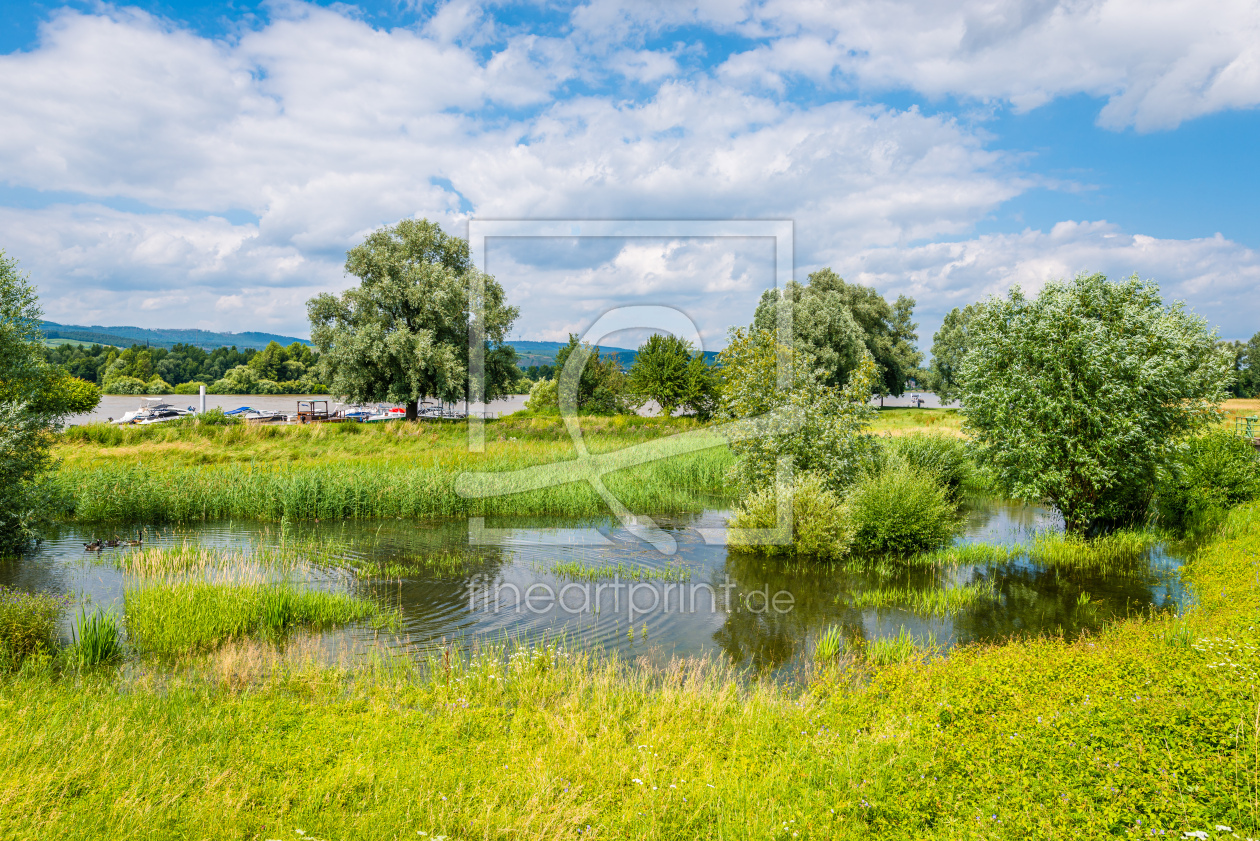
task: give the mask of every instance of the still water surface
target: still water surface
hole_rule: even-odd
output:
[[[1157,546],[1138,569],[1106,574],[1049,568],[1023,558],[993,566],[966,566],[942,572],[914,571],[883,578],[874,570],[858,573],[818,564],[770,560],[705,543],[697,530],[724,526],[729,512],[713,510],[697,516],[656,520],[679,542],[676,555],[665,556],[608,521],[533,521],[503,518],[486,521],[492,545],[469,546],[469,526],[465,520],[347,522],[303,525],[299,536],[336,549],[347,563],[321,564],[301,572],[300,583],[373,597],[401,610],[403,628],[383,642],[398,649],[421,654],[455,640],[511,638],[534,642],[563,635],[568,643],[635,656],[723,656],[740,665],[776,668],[808,654],[819,634],[834,623],[849,637],[869,640],[906,631],[924,639],[930,633],[941,646],[1046,632],[1073,636],[1134,612],[1184,609],[1190,599],[1179,577],[1180,558]],[[82,547],[98,530],[63,526],[38,550],[20,559],[0,562],[0,585],[72,596],[79,602],[122,612],[124,587],[135,581],[114,566],[126,547],[87,554]],[[1028,545],[1038,532],[1062,527],[1057,514],[1038,506],[981,499],[968,506],[962,542]],[[955,586],[992,580],[996,596],[946,617],[926,617],[904,607],[854,608],[852,594],[884,585],[915,589]],[[221,522],[147,531],[146,547],[195,543],[214,547],[247,549],[279,540],[276,524]],[[350,567],[438,552],[469,554],[477,560],[454,574],[416,568],[399,576],[365,575]],[[648,568],[665,579],[630,581],[614,573],[578,581],[554,568],[574,563],[588,567]],[[353,650],[381,644],[382,636],[364,624],[329,633],[327,645]],[[608,545],[589,545],[593,527]]]

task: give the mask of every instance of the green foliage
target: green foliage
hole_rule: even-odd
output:
[[[39,327],[42,315],[34,288],[17,269],[17,264],[0,252],[0,555],[20,550],[38,538],[38,530],[47,513],[47,500],[40,479],[53,464],[49,451],[52,433],[70,415],[95,404],[94,388],[46,362]]]
[[[1178,451],[1161,477],[1157,498],[1159,525],[1182,533],[1202,531],[1215,525],[1223,519],[1227,510],[1239,503],[1260,497],[1260,454],[1250,442],[1227,431],[1214,431],[1191,439]]]
[[[692,411],[703,420],[713,415],[718,397],[719,380],[702,355],[694,349],[689,341],[673,335],[654,334],[638,348],[636,358],[628,373],[629,390],[644,399],[656,400],[663,414],[670,415],[679,407]]]
[[[82,668],[92,667],[121,659],[124,652],[119,624],[114,614],[96,611],[89,617],[85,610],[81,610],[77,627],[69,654],[71,661]]]
[[[539,414],[559,414],[557,382],[553,380],[539,380],[533,384],[529,393],[529,397],[525,402],[525,409],[531,412]]]
[[[954,308],[945,317],[941,328],[934,334],[929,378],[927,384],[944,405],[960,397],[961,387],[959,379],[963,361],[970,346],[968,335],[968,326],[983,304],[971,304],[962,309]]]
[[[949,435],[925,433],[913,433],[907,435],[882,439],[889,453],[920,472],[931,477],[947,491],[951,498],[956,498],[977,486],[977,469],[964,441]]]
[[[764,434],[730,444],[737,459],[731,483],[749,493],[772,486],[776,480],[779,459],[788,459],[797,473],[817,473],[831,490],[842,492],[867,466],[874,445],[862,432],[875,414],[868,398],[877,373],[873,359],[867,353],[842,390],[825,385],[817,379],[810,359],[791,348],[778,345],[772,332],[756,329],[746,333],[736,329],[719,357],[723,379],[722,400],[725,416],[751,423],[774,412],[776,419]],[[780,358],[790,373],[790,380],[780,389],[778,376]]]
[[[333,392],[355,401],[383,401],[406,404],[408,419],[415,419],[417,401],[429,395],[451,403],[470,396],[469,339],[474,317],[480,312],[478,327],[486,338],[486,401],[499,396],[516,377],[513,349],[503,344],[519,310],[506,304],[503,289],[493,278],[473,268],[466,241],[445,234],[439,226],[426,220],[404,219],[396,225],[375,231],[348,253],[345,270],[362,281],[339,297],[324,293],[307,302],[313,342],[321,354],[319,369]],[[473,299],[476,284],[484,288],[480,300]]]
[[[1133,277],[1114,284],[1101,275],[1079,276],[1071,282],[1050,282],[1033,301],[1015,287],[1007,299],[990,299],[972,319],[967,329],[971,348],[963,360],[961,377],[964,420],[982,462],[991,465],[1002,484],[1017,498],[1048,500],[1062,513],[1070,532],[1089,533],[1144,520],[1155,489],[1157,473],[1181,437],[1217,422],[1230,362],[1215,346],[1215,335],[1180,303],[1165,308],[1156,286]]]
[[[893,307],[872,288],[847,283],[828,268],[811,273],[805,286],[791,281],[784,290],[766,290],[754,315],[753,330],[764,330],[776,335],[780,317],[780,306],[785,303],[791,308],[793,345],[800,355],[810,357],[819,368],[822,384],[837,388],[844,386],[860,365],[864,351],[874,359],[878,371],[871,393],[900,395],[923,357],[914,348],[916,325],[911,321],[915,300],[901,295]]]
[[[31,594],[0,587],[0,672],[16,669],[28,657],[42,653],[49,654],[55,649],[57,625],[67,606],[67,600],[47,594]]]
[[[577,334],[570,334],[568,344],[557,351],[555,368],[559,373],[555,379],[557,395],[557,411],[565,400],[578,411],[598,415],[609,415],[634,412],[637,408],[630,392],[626,376],[615,356],[601,356],[599,347],[580,343]],[[579,364],[569,370],[566,365],[575,353]]]
[[[299,626],[323,628],[356,620],[382,616],[380,609],[373,602],[346,594],[294,589],[284,585],[215,583],[204,581],[150,583],[129,589],[125,593],[126,622],[133,643],[141,650],[165,653],[177,653],[211,648],[231,639],[257,634],[274,634]]]
[[[854,549],[869,554],[905,554],[935,549],[952,537],[958,526],[957,510],[948,493],[932,474],[921,471],[895,459],[890,459],[881,470],[868,473],[859,480],[849,495],[847,501],[852,521]]]
[[[853,538],[850,516],[842,496],[828,488],[821,477],[808,473],[797,476],[792,488],[777,485],[754,492],[745,498],[735,511],[729,523],[732,530],[776,528],[778,500],[791,494],[793,522],[792,542],[788,545],[749,540],[736,531],[730,533],[731,545],[767,554],[795,554],[827,559],[838,559],[848,554]]]

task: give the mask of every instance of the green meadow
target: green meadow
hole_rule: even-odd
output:
[[[839,639],[806,675],[776,684],[713,662],[675,660],[661,667],[551,646],[450,649],[422,663],[381,654],[365,666],[320,665],[293,639],[285,646],[246,640],[183,656],[172,671],[145,665],[59,671],[34,657],[0,686],[0,837],[345,839],[462,838],[1049,838],[1245,836],[1260,833],[1260,634],[1255,625],[1260,606],[1260,505],[1234,509],[1216,537],[1199,548],[1183,570],[1198,603],[1181,615],[1135,615],[1075,641],[1044,637],[952,649],[948,657],[906,634],[854,649]]]

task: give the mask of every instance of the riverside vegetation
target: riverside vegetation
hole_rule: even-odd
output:
[[[0,835],[79,838],[153,833],[273,838],[584,837],[1017,838],[1247,834],[1260,832],[1260,634],[1253,619],[1260,608],[1260,505],[1234,508],[1183,570],[1199,601],[1182,615],[1137,615],[1074,642],[1048,637],[956,649],[945,659],[904,634],[865,651],[851,649],[836,634],[813,674],[788,684],[750,680],[717,663],[675,661],[660,668],[549,647],[452,651],[422,663],[386,658],[356,669],[317,665],[296,647],[234,645],[186,658],[175,672],[153,670],[64,672],[31,661],[0,690]]]

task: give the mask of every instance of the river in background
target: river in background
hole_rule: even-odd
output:
[[[397,650],[423,654],[454,640],[513,638],[533,642],[564,637],[569,645],[658,658],[719,655],[741,665],[776,668],[802,658],[827,626],[839,625],[848,638],[870,640],[909,632],[922,639],[931,634],[940,646],[1046,633],[1073,637],[1118,617],[1155,610],[1183,610],[1189,598],[1178,573],[1182,559],[1163,547],[1151,548],[1140,565],[1105,574],[1040,566],[1021,556],[1003,564],[964,566],[946,571],[850,572],[810,562],[775,561],[706,543],[698,530],[724,527],[729,511],[711,510],[697,516],[656,520],[677,542],[677,553],[666,557],[607,519],[570,521],[487,518],[477,545],[469,546],[469,523],[463,519],[360,521],[289,526],[283,537],[330,550],[332,555],[302,571],[294,583],[357,593],[398,608],[403,619],[399,633],[384,636],[364,624],[326,634],[329,649],[360,651],[383,643]],[[0,564],[0,585],[67,595],[82,603],[121,612],[125,588],[136,583],[115,566],[126,547],[87,554],[82,546],[102,529],[67,525],[54,532],[36,552]],[[1062,527],[1057,514],[1040,506],[984,500],[969,503],[961,542],[1029,545],[1037,533]],[[921,616],[907,605],[872,608],[851,607],[855,594],[884,586],[918,590],[955,587],[988,581],[995,595],[949,616]],[[247,550],[281,540],[277,524],[221,522],[145,531],[145,547],[190,543]],[[402,573],[372,574],[374,564],[451,552],[471,559],[456,574],[414,566]],[[626,581],[628,569],[651,570],[652,580]],[[590,580],[574,577],[574,570],[604,568]]]

